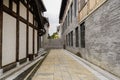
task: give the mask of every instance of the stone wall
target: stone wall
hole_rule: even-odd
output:
[[[85,26],[86,30],[85,31],[85,35],[86,47],[84,48],[76,48],[75,45],[75,41],[73,47],[68,47],[66,48],[72,52],[76,53],[77,51],[81,53],[83,58],[100,67],[117,76],[120,77],[120,0],[109,0],[100,7],[84,20],[85,22]],[[74,32],[74,42],[75,40],[75,28],[71,28]],[[67,29],[67,32],[71,31],[69,30],[71,29]],[[66,33],[63,34],[66,35]]]
[[[114,74],[119,76],[120,78],[120,0],[108,0],[107,2],[91,15],[87,18],[85,22],[86,28],[86,50],[88,51],[85,51],[87,55],[86,58],[93,63],[94,63],[99,66]],[[84,50],[82,50],[83,52],[84,54]]]
[[[63,47],[62,39],[48,39],[48,42],[45,43],[43,47],[46,49],[62,49]]]

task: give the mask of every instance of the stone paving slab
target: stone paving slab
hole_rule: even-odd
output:
[[[64,50],[60,49],[52,49],[42,64],[38,70],[33,77],[32,80],[101,80],[97,78],[99,77],[97,77],[91,72],[89,70],[79,63],[74,59],[70,56],[66,54]]]

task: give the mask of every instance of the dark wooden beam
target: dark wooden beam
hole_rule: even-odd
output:
[[[17,2],[17,16],[16,29],[16,62],[20,61],[19,60],[19,26],[20,28],[19,23],[19,14],[20,4],[18,0]]]
[[[27,9],[27,4],[23,1],[25,0],[18,0],[21,1],[21,2]],[[28,2],[28,4],[29,4],[29,3]]]
[[[5,6],[3,6],[3,11],[4,11],[10,15],[16,18],[18,17],[18,15],[14,12],[10,10],[10,9]],[[37,28],[35,26],[25,19],[23,17],[19,16],[19,19],[21,21],[26,24],[30,24],[28,25],[31,26],[33,28]],[[27,8],[28,12],[27,17],[29,16],[29,10]]]
[[[37,51],[39,50],[39,44],[40,46],[39,41],[39,35],[38,34],[39,34],[37,30]],[[39,53],[37,53],[37,54],[38,54]]]
[[[33,29],[33,55],[35,55],[35,48],[34,43],[35,45],[35,39],[34,41],[35,37],[34,35],[35,33],[35,29]],[[33,16],[33,26],[35,24],[34,21],[34,13]]]
[[[35,37],[34,35],[35,33],[34,34],[35,30],[33,28],[33,54],[34,56],[35,48],[34,43],[35,45],[35,39],[34,41]]]
[[[17,62],[13,62],[4,66],[2,66],[3,72],[4,73],[10,70],[11,69],[15,68],[17,64],[15,63]]]
[[[12,0],[9,0],[9,9],[12,10]]]
[[[17,14],[9,9],[9,8],[3,5],[3,11],[4,11],[10,15],[16,18],[17,18]]]
[[[26,57],[28,58],[29,57],[28,53],[29,49],[29,0],[27,0],[27,28],[26,35],[27,33],[26,40]]]
[[[22,58],[24,59],[20,59],[19,62],[21,64],[27,61],[27,58]]]
[[[3,6],[3,0],[0,0],[0,69],[2,66],[2,32],[3,20],[3,8],[2,10]]]
[[[23,17],[19,16],[20,21],[25,22],[23,23],[27,24],[27,19],[26,21]]]
[[[32,24],[28,22],[29,23],[29,27],[30,25],[33,29],[34,28],[36,27]]]

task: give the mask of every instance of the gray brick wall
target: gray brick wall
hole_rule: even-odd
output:
[[[63,48],[63,44],[62,39],[48,39],[48,43],[47,41],[45,45],[44,43],[44,48],[47,49],[62,49]]]
[[[87,59],[93,63],[101,67],[114,74],[119,76],[120,78],[120,0],[108,0],[107,2],[91,15],[87,18],[85,22],[86,22],[86,48],[88,55],[88,57],[86,56]]]
[[[72,47],[67,47],[67,49],[74,53],[80,52],[81,53],[83,58],[104,69],[115,75],[119,76],[120,78],[120,0],[109,0],[105,3],[99,8],[88,17],[85,21],[86,30],[85,33],[86,47],[84,48],[76,48],[75,45],[75,27],[80,25],[75,21],[74,21],[65,32],[63,36],[64,37],[69,32],[73,30],[74,32],[74,46]]]

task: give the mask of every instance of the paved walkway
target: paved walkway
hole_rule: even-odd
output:
[[[96,76],[87,69],[82,65],[79,63],[77,61],[67,54],[66,53],[64,50],[58,49],[54,49],[53,51],[52,49],[44,61],[41,66],[38,70],[34,76],[32,80],[99,80]]]

